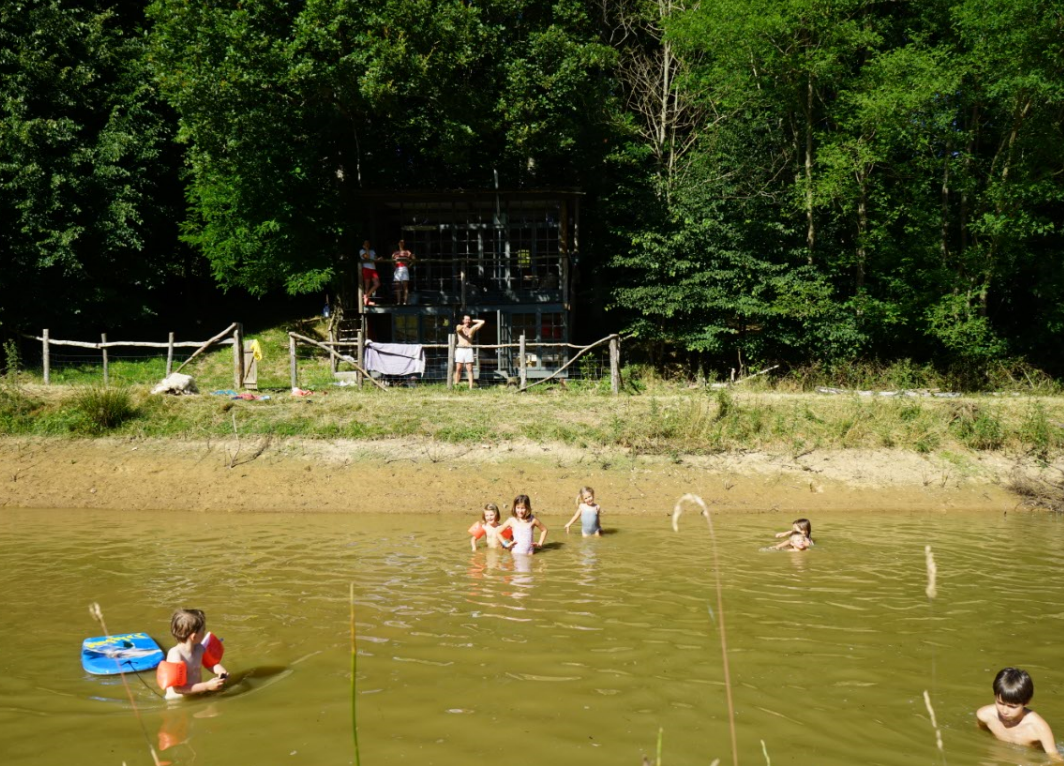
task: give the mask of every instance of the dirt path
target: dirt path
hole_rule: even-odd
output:
[[[753,453],[673,460],[523,443],[470,447],[411,441],[357,442],[287,441],[198,442],[91,440],[82,441],[0,439],[0,507],[181,510],[208,512],[366,512],[430,512],[470,514],[488,499],[503,504],[519,493],[529,493],[537,508],[565,513],[581,484],[595,487],[607,514],[667,513],[679,495],[695,491],[720,510],[802,513],[829,510],[890,510],[1013,509],[1019,501],[1004,488],[1017,464],[1004,455],[924,456],[898,450],[818,452],[796,458]]]

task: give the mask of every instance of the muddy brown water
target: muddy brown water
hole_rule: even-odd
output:
[[[709,538],[701,520],[688,513],[675,534],[666,515],[618,518],[601,540],[563,535],[561,513],[541,517],[551,528],[548,549],[525,562],[503,552],[469,551],[466,519],[433,515],[206,514],[5,509],[0,516],[0,582],[4,615],[0,630],[0,763],[151,764],[147,740],[171,763],[351,764],[349,588],[354,583],[358,641],[358,717],[362,764],[637,764],[654,753],[660,728],[665,766],[731,761]],[[832,513],[812,517],[817,548],[801,555],[759,551],[792,520],[778,513],[716,515],[740,763],[821,765],[942,763],[922,694],[930,691],[949,763],[1044,764],[1045,755],[995,742],[975,727],[974,709],[993,700],[989,684],[998,668],[1012,664],[1030,670],[1038,690],[1032,706],[1064,735],[1064,674],[1059,648],[1064,622],[1064,525],[1059,517],[1030,513]],[[237,680],[223,693],[170,705],[154,694],[152,673],[126,678],[140,716],[139,722],[117,677],[89,677],[79,666],[80,641],[100,633],[86,607],[99,601],[111,633],[145,630],[169,648],[168,619],[175,605],[203,608],[211,629],[226,640],[226,664]],[[931,544],[938,566],[938,597],[928,603],[924,545]]]

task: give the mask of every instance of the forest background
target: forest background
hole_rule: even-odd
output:
[[[909,360],[951,370],[977,388],[995,363],[1063,375],[1064,285],[1064,6],[1056,0],[717,0],[707,3],[660,0],[284,0],[81,0],[0,0],[0,336],[50,327],[54,334],[159,326],[171,330],[207,318],[220,293],[277,307],[285,296],[309,296],[316,307],[360,242],[355,195],[366,190],[492,188],[496,171],[503,189],[574,187],[584,192],[578,296],[582,333],[627,330],[660,362],[668,357],[710,369],[771,364],[845,366],[859,360]]]

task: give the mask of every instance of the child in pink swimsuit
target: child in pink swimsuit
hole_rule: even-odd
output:
[[[517,555],[532,555],[536,547],[542,547],[548,532],[547,528],[532,514],[530,498],[526,495],[519,495],[514,499],[510,518],[497,529],[497,534],[502,534],[503,530],[510,529],[513,535],[513,544],[510,551]],[[541,530],[538,542],[533,543],[534,528]]]

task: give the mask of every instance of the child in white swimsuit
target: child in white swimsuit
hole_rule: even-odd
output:
[[[510,550],[516,555],[532,555],[536,547],[542,547],[548,532],[547,528],[533,515],[530,499],[527,495],[519,495],[514,500],[510,517],[497,530],[497,534],[501,535],[505,529],[510,529],[513,535],[513,544]],[[533,543],[533,535],[536,528],[540,530],[539,542]]]

